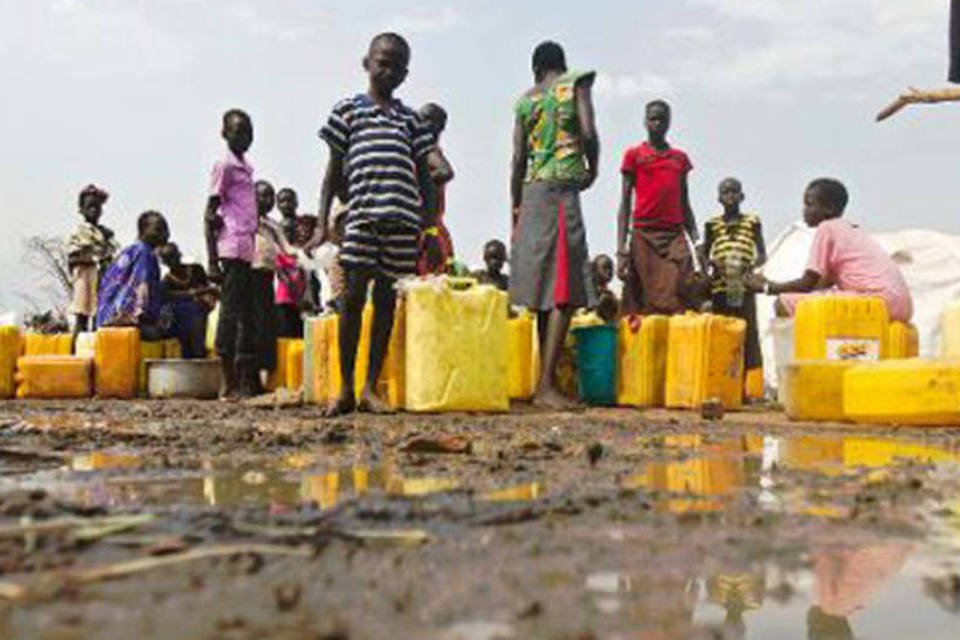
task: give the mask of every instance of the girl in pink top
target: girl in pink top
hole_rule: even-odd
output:
[[[841,218],[849,200],[847,191],[843,184],[836,180],[824,178],[813,181],[806,189],[804,197],[804,220],[816,232],[805,272],[801,278],[790,282],[775,283],[758,276],[753,283],[753,288],[771,295],[779,295],[776,306],[778,315],[784,317],[793,315],[800,300],[811,295],[833,294],[881,297],[886,303],[891,320],[905,322],[910,320],[913,310],[911,294],[899,268],[893,260],[869,234]]]

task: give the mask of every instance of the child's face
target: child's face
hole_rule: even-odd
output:
[[[151,246],[156,247],[166,244],[169,239],[169,232],[166,220],[161,216],[156,215],[148,217],[143,233],[141,235],[141,240]]]
[[[282,190],[278,196],[277,201],[277,206],[282,215],[287,218],[296,216],[298,206],[298,198],[295,192],[288,190]]]
[[[594,278],[597,283],[606,286],[613,280],[614,265],[611,258],[604,255],[595,259],[593,263],[593,268]]]
[[[484,252],[484,260],[489,273],[500,273],[506,261],[505,248],[501,245],[500,244],[488,246]]]
[[[222,136],[230,149],[234,154],[240,156],[246,153],[252,145],[253,139],[253,128],[252,123],[249,119],[238,114],[235,114],[229,117],[222,130]]]
[[[652,138],[661,139],[666,136],[671,124],[671,114],[669,110],[661,105],[653,105],[647,109],[645,123],[648,133]]]
[[[447,114],[442,111],[435,108],[427,107],[420,110],[419,115],[431,132],[437,137],[441,135],[445,129],[447,122]]]
[[[407,76],[409,63],[408,54],[405,49],[392,40],[384,38],[375,41],[364,59],[363,65],[368,74],[371,86],[381,95],[390,95],[396,88],[400,86]]]
[[[258,182],[256,186],[257,205],[259,215],[264,216],[268,214],[274,207],[276,198],[273,187],[269,183]]]
[[[804,194],[804,198],[803,215],[805,223],[812,228],[816,227],[825,220],[837,217],[839,214],[835,207],[826,202],[821,196],[817,187],[808,187]]]
[[[733,211],[738,210],[745,198],[743,193],[741,184],[735,180],[729,179],[724,181],[719,185],[718,194],[718,201],[723,206],[725,211]]]
[[[92,224],[98,223],[102,215],[103,203],[101,199],[93,195],[88,195],[84,197],[80,210],[80,213],[86,221]]]
[[[176,245],[168,244],[160,248],[159,255],[160,259],[167,268],[173,270],[181,266],[182,257]]]
[[[297,222],[294,235],[294,244],[301,247],[313,237],[316,227],[316,220],[308,217],[302,217]]]

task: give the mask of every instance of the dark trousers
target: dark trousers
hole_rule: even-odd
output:
[[[756,309],[756,295],[751,293],[745,293],[741,307],[728,306],[725,293],[719,292],[712,295],[712,310],[714,314],[740,318],[746,321],[745,350],[744,349],[745,371],[762,367],[762,355],[760,342]]]
[[[304,323],[297,305],[285,304],[279,304],[275,306],[277,322],[277,336],[284,338],[288,338],[299,339],[304,337]]]
[[[253,324],[256,358],[258,369],[272,371],[277,368],[277,331],[274,304],[275,295],[274,288],[274,272],[271,270],[253,269],[252,274],[253,316]]]
[[[223,274],[223,282],[221,287],[220,310],[216,339],[216,352],[222,358],[254,358],[255,335],[253,329],[252,269],[248,262],[235,259],[222,259],[220,263]]]

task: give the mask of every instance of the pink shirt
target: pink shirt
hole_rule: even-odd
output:
[[[209,195],[220,197],[219,215],[223,218],[224,225],[219,234],[217,242],[218,256],[222,258],[235,259],[252,262],[255,251],[255,241],[258,225],[257,205],[252,166],[244,160],[238,158],[228,150],[225,158],[214,165],[211,175]]]
[[[806,268],[819,274],[832,286],[842,291],[864,295],[876,296],[885,299],[891,320],[908,322],[913,312],[911,295],[899,267],[875,240],[864,231],[841,218],[823,221],[818,225]]]

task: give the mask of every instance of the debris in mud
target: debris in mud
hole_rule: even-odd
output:
[[[942,608],[946,611],[956,614],[960,614],[960,575],[954,573],[940,578],[924,577],[923,584],[924,593],[933,599]]]
[[[439,454],[470,454],[472,450],[472,442],[464,436],[445,434],[437,434],[433,435],[420,435],[414,436],[400,445],[398,450],[408,453]]]
[[[594,467],[606,452],[606,449],[602,443],[595,442],[588,447],[586,451],[590,465]]]
[[[302,585],[298,583],[292,584],[284,584],[276,586],[273,591],[278,611],[283,612],[287,612],[296,608],[300,603],[302,592]]]

